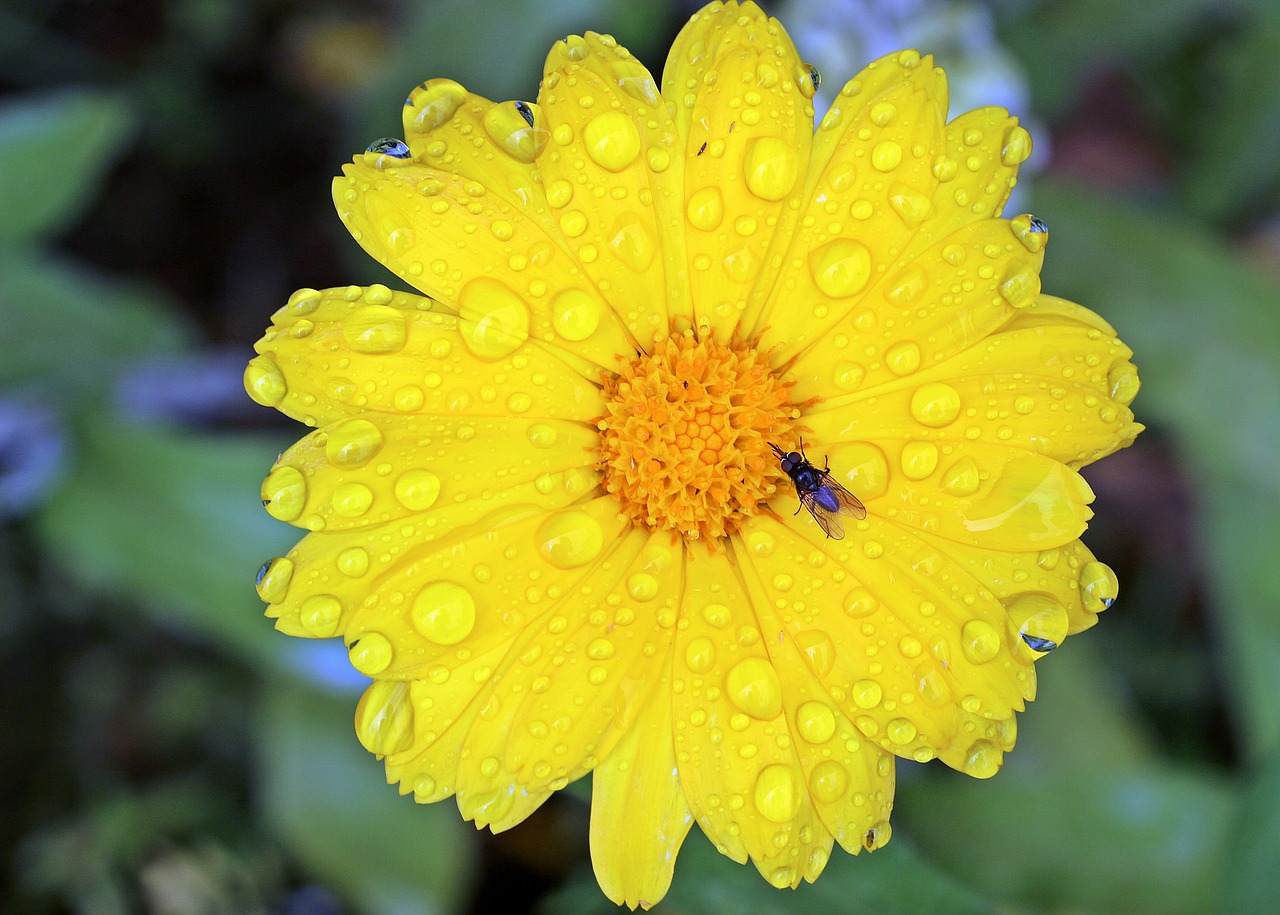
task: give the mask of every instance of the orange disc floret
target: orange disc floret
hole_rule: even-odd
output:
[[[672,332],[655,340],[650,353],[640,355],[604,381],[608,412],[597,422],[601,433],[601,466],[606,490],[619,498],[624,511],[637,526],[669,531],[715,544],[756,512],[785,476],[770,451],[768,443],[792,441],[795,409],[790,403],[789,386],[770,370],[766,357],[756,349],[757,340],[718,342],[707,328]]]

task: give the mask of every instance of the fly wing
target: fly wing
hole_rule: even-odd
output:
[[[828,538],[838,540],[843,539],[844,535],[843,525],[838,514],[829,511],[817,502],[814,493],[806,492],[799,494],[801,503],[809,512]]]
[[[833,478],[829,472],[824,470],[820,472],[822,486],[827,489],[839,504],[839,511],[846,512],[859,520],[865,519],[867,513],[865,507],[860,500]]]

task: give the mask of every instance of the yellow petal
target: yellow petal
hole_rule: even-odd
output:
[[[1017,733],[1016,718],[1011,713],[1008,717],[991,718],[961,709],[961,726],[952,745],[940,752],[938,758],[948,766],[976,778],[985,779],[994,776],[1003,763],[1004,754],[1013,748]]]
[[[310,425],[322,425],[366,411],[458,417],[503,417],[515,414],[528,417],[592,420],[605,410],[599,386],[512,325],[452,316],[430,300],[374,286],[300,291],[273,318],[273,325],[255,346],[259,353],[246,370],[245,384],[252,397]]]
[[[675,743],[680,779],[699,825],[722,853],[742,863],[749,857],[773,886],[795,886],[828,858],[833,839],[812,805],[804,773],[792,747],[781,682],[764,644],[765,637],[752,611],[752,605],[731,565],[722,557],[694,555],[687,563],[685,589],[673,668],[673,707]]]
[[[653,659],[667,657],[676,615],[682,558],[680,545],[672,545],[670,534],[630,530],[611,548],[611,552],[575,587],[556,588],[561,599],[537,621],[525,626],[503,665],[495,671],[483,715],[472,725],[458,786],[460,804],[470,795],[512,785],[533,792],[558,789],[592,770],[631,727],[659,681],[653,676]]]
[[[551,137],[537,162],[549,206],[563,244],[573,252],[583,271],[596,282],[642,347],[648,347],[657,332],[667,330],[669,315],[688,311],[688,289],[683,277],[683,241],[679,223],[681,182],[674,126],[649,73],[610,37],[590,33],[557,42],[547,57],[539,99],[542,117]]]
[[[935,173],[941,178],[935,194],[934,209],[938,222],[929,229],[937,239],[970,221],[998,217],[1017,180],[1018,167],[1031,153],[1031,135],[1003,108],[985,107],[961,114],[947,125],[945,136],[946,145],[941,159],[935,163]]]
[[[864,293],[844,300],[825,297],[815,285],[815,268],[839,262],[847,240],[826,243],[806,254],[806,266],[788,275],[794,290],[773,317],[777,327],[765,336],[785,340],[784,352],[799,355],[795,365],[796,386],[794,396],[799,403],[813,397],[831,398],[888,384],[940,365],[1003,326],[1015,311],[1015,304],[1027,305],[1039,291],[1039,271],[1044,252],[1031,252],[1018,240],[1007,221],[989,220],[968,225],[909,260],[892,260],[884,273],[869,279]]]
[[[978,441],[1045,455],[1077,468],[1128,444],[1139,430],[1127,405],[1111,397],[1113,369],[1131,369],[1130,352],[1120,341],[1084,326],[1055,324],[998,332],[933,368],[925,369],[896,381],[820,403],[805,418],[813,441],[883,440],[915,438],[960,445]]]
[[[593,868],[603,893],[616,904],[647,909],[660,900],[668,891],[679,849],[694,819],[676,770],[669,678],[658,671],[669,671],[670,657],[656,658],[651,674],[656,682],[654,692],[642,706],[633,725],[593,774],[590,820],[590,845]]]
[[[892,523],[870,517],[844,540],[829,540],[808,516],[778,519],[758,515],[741,531],[742,550],[734,550],[755,574],[753,599],[775,608],[796,645],[814,646],[824,661],[815,672],[829,693],[864,734],[887,752],[924,762],[952,743],[959,727],[958,709],[969,703],[989,714],[1005,716],[1022,706],[1030,681],[1031,656],[1018,654],[1010,641],[1005,609],[987,589],[946,556]],[[982,642],[970,657],[965,651],[965,627]]]
[[[820,133],[839,135],[815,151],[827,159],[805,190],[801,215],[785,249],[779,252],[783,265],[777,281],[758,314],[751,316],[757,330],[768,328],[763,339],[781,343],[779,358],[784,361],[836,327],[851,328],[843,320],[858,308],[885,309],[883,285],[887,276],[896,273],[906,248],[930,215],[936,180],[930,169],[941,144],[947,92],[944,79],[928,58],[914,56],[905,67],[896,58],[880,60],[875,67],[898,74],[876,94],[836,108],[838,118],[829,114]],[[926,262],[940,273],[951,270],[944,261]]]
[[[327,530],[309,534],[284,557],[272,563],[258,590],[268,604],[267,615],[277,618],[277,627],[288,634],[312,638],[333,636],[344,631],[354,609],[402,563],[409,562],[429,544],[466,534],[471,526],[487,517],[556,512],[588,496],[599,483],[591,455],[583,444],[592,434],[582,426],[561,422],[524,423],[500,420],[459,426],[447,425],[418,439],[424,454],[444,456],[426,471],[439,479],[440,491],[431,505],[390,523],[339,532]],[[405,481],[398,476],[379,477],[375,468],[382,465],[375,454],[373,472],[365,471],[361,484],[380,491],[379,507],[389,500],[384,490],[388,487],[420,506],[434,487],[419,469]],[[286,492],[299,506],[295,523],[308,524],[325,520],[312,509],[330,504],[295,470],[302,482],[302,497]],[[518,443],[522,428],[525,439],[533,444],[532,453],[518,446],[505,454],[492,448],[493,437],[511,436]],[[324,491],[337,493],[330,473]]]
[[[795,218],[794,200],[803,192],[813,132],[813,81],[781,24],[767,16],[753,3],[708,6],[691,19],[674,42],[663,76],[663,94],[674,111],[685,169],[684,200],[682,204],[688,254],[687,268],[696,322],[716,328],[721,339],[727,337],[744,315],[753,287],[770,285],[777,269],[770,264],[770,244],[786,237]]]
[[[598,435],[586,425],[558,420],[506,418],[441,419],[417,416],[392,417],[370,412],[334,422],[305,437],[281,455],[261,487],[264,504],[273,517],[310,530],[338,531],[375,526],[431,511],[439,527],[442,521],[452,528],[505,505],[538,504],[547,496],[584,493],[596,487],[598,476],[590,468]],[[494,440],[506,443],[505,449],[494,449]]]

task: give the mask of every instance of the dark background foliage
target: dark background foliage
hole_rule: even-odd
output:
[[[0,910],[24,913],[354,913],[609,912],[587,864],[585,796],[578,785],[505,836],[476,835],[448,803],[422,808],[396,796],[351,732],[359,685],[340,648],[274,634],[251,588],[254,569],[296,536],[260,511],[256,487],[272,458],[302,431],[246,399],[238,380],[254,339],[293,289],[386,279],[344,234],[329,204],[328,178],[351,153],[398,129],[399,99],[422,78],[447,75],[492,98],[533,97],[545,48],[568,31],[612,31],[657,73],[667,44],[694,5],[686,2],[409,0],[315,3],[285,0],[12,0],[0,10],[0,805]],[[938,766],[902,767],[893,843],[873,856],[836,856],[818,885],[780,894],[691,834],[663,911],[689,913],[879,911],[1237,912],[1273,906],[1280,880],[1280,307],[1280,6],[1265,0],[1060,0],[991,2],[995,31],[1025,72],[1052,153],[1025,200],[1052,228],[1044,288],[1098,309],[1133,347],[1145,382],[1136,410],[1149,429],[1133,448],[1088,469],[1098,513],[1086,541],[1120,573],[1122,598],[1097,627],[1040,664],[1041,698],[1021,720],[1020,744],[997,779],[978,783]]]

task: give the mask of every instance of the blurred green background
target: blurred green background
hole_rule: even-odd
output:
[[[581,784],[505,836],[477,835],[449,803],[423,808],[399,798],[353,735],[351,717],[361,687],[339,646],[290,639],[273,632],[251,587],[257,565],[289,547],[297,532],[268,518],[256,500],[261,475],[302,429],[247,401],[239,380],[252,343],[293,289],[385,280],[344,233],[329,204],[328,179],[352,153],[399,129],[400,99],[424,78],[447,75],[492,98],[533,98],[545,49],[568,31],[610,31],[658,73],[668,44],[696,3],[611,0],[369,0],[360,4],[288,0],[10,0],[0,11],[0,843],[0,911],[23,913],[589,913],[612,911],[590,877]],[[1120,574],[1121,598],[1096,628],[1040,663],[1041,697],[1021,720],[1020,744],[997,779],[977,783],[940,766],[901,764],[893,843],[873,856],[835,856],[820,883],[786,894],[716,854],[694,829],[662,911],[687,913],[964,912],[1231,912],[1273,910],[1280,891],[1280,73],[1280,4],[1258,0],[1073,0],[973,3],[932,0],[795,0],[767,4],[836,89],[857,62],[900,45],[933,51],[954,76],[953,110],[984,101],[1007,105],[1032,125],[1039,148],[1013,207],[1034,212],[1052,227],[1044,288],[1099,310],[1134,349],[1144,382],[1135,410],[1149,428],[1134,447],[1085,471],[1099,498],[1087,543]]]

